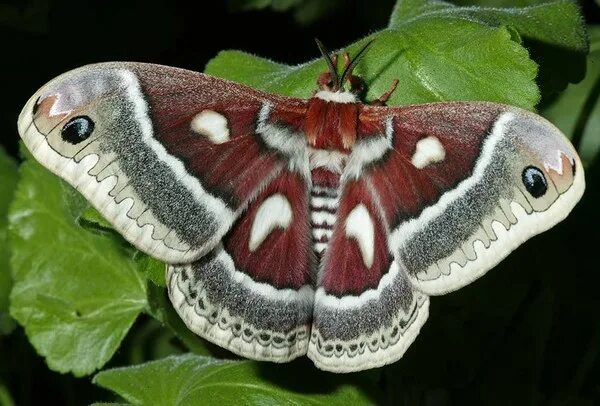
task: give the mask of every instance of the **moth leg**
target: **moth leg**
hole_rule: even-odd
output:
[[[374,100],[369,103],[370,105],[383,106],[385,105],[393,93],[396,89],[399,82],[399,79],[394,79],[389,89],[384,93],[377,99]]]

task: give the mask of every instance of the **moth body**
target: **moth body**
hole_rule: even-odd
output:
[[[321,90],[314,95],[308,102],[304,125],[304,132],[310,147],[309,158],[309,165],[311,172],[310,205],[311,224],[314,252],[320,260],[324,254],[335,225],[338,205],[340,178],[356,138],[360,104],[355,94],[349,92]]]
[[[357,100],[362,81],[352,74],[353,62],[346,58],[344,74],[338,80],[335,61],[327,56],[330,71],[318,77],[319,91],[309,99],[291,98],[262,92],[232,82],[186,70],[150,64],[110,63],[81,67],[52,80],[32,96],[19,117],[19,134],[35,158],[79,190],[133,246],[167,264],[166,276],[169,297],[185,324],[195,333],[238,354],[252,359],[285,362],[307,354],[319,368],[337,372],[348,372],[381,366],[399,360],[418,335],[428,316],[429,296],[452,292],[480,277],[524,241],[564,219],[580,198],[585,186],[583,168],[575,150],[558,129],[541,117],[514,107],[488,102],[450,102],[391,107],[383,106],[394,87],[370,105]],[[342,90],[343,81],[349,81],[352,92]]]
[[[354,95],[348,92],[341,93],[321,91],[308,101],[307,109],[305,118],[304,129],[309,144],[312,148],[328,150],[334,150],[347,153],[351,150],[356,140],[360,104],[353,100]],[[341,102],[337,100],[348,100]]]
[[[336,222],[336,216],[339,199],[339,191],[340,173],[337,172],[327,167],[320,166],[312,169],[311,174],[310,202],[309,206],[310,210],[310,220],[312,232],[313,248],[319,260],[321,259],[326,250]]]

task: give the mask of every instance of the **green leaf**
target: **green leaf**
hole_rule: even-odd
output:
[[[152,282],[156,286],[164,288],[166,287],[165,272],[165,263],[155,259],[145,254],[140,251],[136,252],[136,260],[138,264],[138,268],[142,271],[148,280]]]
[[[13,159],[9,157],[0,146],[0,334],[8,334],[14,328],[14,322],[9,315],[9,295],[12,283],[10,272],[9,261],[10,252],[8,247],[7,230],[8,223],[7,216],[9,205],[12,200],[18,179],[17,166]]]
[[[91,233],[79,226],[78,219],[89,207],[80,194],[30,158],[21,167],[21,177],[9,215],[14,286],[11,296],[11,314],[25,329],[31,343],[52,369],[62,372],[71,372],[78,376],[88,374],[101,367],[111,358],[139,313],[147,306],[145,281],[132,254],[133,250],[124,248],[120,240],[108,234],[102,235]]]
[[[541,65],[538,82],[544,93],[549,94],[563,89],[569,83],[575,83],[582,79],[585,73],[585,56],[588,51],[588,43],[583,20],[576,3],[568,0],[559,0],[521,8],[461,7],[439,1],[417,0],[399,0],[396,4],[389,23],[389,28],[402,29],[416,19],[427,19],[439,17],[461,18],[479,22],[493,27],[506,26],[516,31],[523,39],[526,47],[530,50],[532,58]],[[566,59],[570,63],[563,63]]]
[[[471,6],[475,5],[489,7],[520,7],[533,6],[542,4],[550,2],[547,0],[453,0],[452,3],[459,5]]]
[[[514,8],[466,7],[458,7],[442,1],[414,0],[398,0],[390,19],[389,28],[399,29],[413,18],[426,19],[436,16],[443,16],[467,19],[484,23],[491,26],[500,26],[505,25],[514,27],[522,37],[550,43],[567,48],[575,48],[585,52],[587,45],[587,37],[585,33],[585,28],[581,23],[581,16],[575,2],[564,0],[560,0],[527,7]]]
[[[113,227],[111,223],[107,220],[94,208],[89,205],[81,214],[78,218],[78,222],[80,226],[93,232],[101,234],[111,234],[115,239],[120,240],[124,247],[131,247],[130,243],[125,240]],[[147,279],[156,285],[162,287],[166,287],[165,274],[165,264],[139,251],[135,251],[134,258],[136,260],[138,269],[143,272]]]
[[[159,321],[149,317],[146,317],[137,322],[127,338],[126,344],[122,345],[119,351],[121,355],[128,353],[126,360],[128,365],[140,364],[149,360],[154,360],[177,354],[188,353],[187,349],[175,338],[173,332],[167,328]]]
[[[94,230],[101,231],[105,231],[109,232],[114,230],[113,225],[101,215],[96,209],[90,206],[83,211],[78,219],[81,226]]]
[[[297,5],[301,3],[306,0],[228,0],[228,4],[231,9],[236,11],[247,10],[251,10],[262,9],[270,7],[275,11],[286,11]]]
[[[341,7],[345,7],[348,5],[342,0],[330,0],[326,1],[320,0],[304,0],[303,2],[299,3],[294,12],[294,17],[297,23],[301,25],[307,25],[316,21],[324,18],[333,13]]]
[[[391,99],[389,105],[447,100],[487,100],[507,103],[531,109],[540,100],[532,80],[536,76],[544,95],[550,95],[583,78],[585,71],[585,56],[588,51],[588,43],[582,18],[576,3],[568,0],[560,0],[522,8],[458,7],[446,2],[433,0],[398,0],[387,28],[370,36],[377,40],[359,63],[357,72],[362,73],[360,67],[368,63],[379,66],[375,77],[364,77],[369,88],[368,98],[377,97],[389,87],[391,79],[400,78],[400,86]],[[297,97],[309,97],[315,88],[315,77],[326,68],[324,62],[320,59],[298,66],[287,66],[236,51],[223,51],[207,65],[205,72],[264,90]],[[364,40],[347,47],[352,53],[357,51]],[[538,73],[525,48],[529,49],[532,58],[541,65]],[[470,80],[475,77],[483,80]],[[524,46],[519,46],[522,39]]]
[[[113,391],[132,404],[175,405],[223,405],[234,404],[279,405],[283,404],[296,405],[300,404],[321,405],[357,405],[374,403],[363,388],[367,385],[363,380],[359,385],[349,376],[336,376],[314,370],[310,373],[294,368],[248,361],[226,361],[188,354],[180,356],[172,356],[164,359],[135,366],[102,371],[94,377],[93,383]]]
[[[14,406],[15,404],[7,387],[1,380],[0,383],[0,405],[3,406]]]
[[[587,74],[583,81],[575,85],[571,85],[556,98],[542,108],[542,114],[566,134],[578,148],[580,156],[585,166],[589,166],[596,158],[600,150],[600,26],[594,26],[589,29],[591,42],[589,55],[587,61]]]
[[[107,402],[96,402],[91,405],[93,406],[128,406],[131,404],[127,403],[123,403]]]
[[[190,330],[187,327],[181,318],[174,309],[167,296],[166,290],[155,285],[148,285],[148,291],[149,313],[157,320],[170,329],[171,331],[185,346],[190,351],[200,355],[210,355],[214,352],[225,352],[225,350],[210,351],[219,348],[205,340],[201,338]],[[164,264],[163,267],[162,265],[164,275]]]
[[[433,17],[413,21],[400,30],[384,30],[347,47],[352,56],[370,39],[376,39],[357,65],[356,73],[362,76],[368,85],[367,100],[375,99],[388,89],[394,79],[401,79],[388,104],[392,105],[452,100],[485,100],[505,103],[532,109],[540,98],[535,84],[536,66],[528,57],[527,51],[511,39],[509,31],[504,28],[496,28],[459,18]],[[238,51],[223,51],[206,66],[206,73],[243,83],[259,89],[291,96],[307,98],[312,94],[318,74],[326,70],[326,65],[322,58],[299,66],[290,66],[279,64]]]

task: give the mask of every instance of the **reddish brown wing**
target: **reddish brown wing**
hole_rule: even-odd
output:
[[[170,154],[177,156],[210,194],[218,197],[233,211],[243,210],[219,245],[206,257],[185,267],[170,266],[168,272],[170,296],[177,310],[190,329],[213,342],[243,356],[270,361],[285,361],[306,354],[312,317],[314,262],[311,249],[308,215],[308,180],[299,162],[305,155],[305,139],[296,127],[303,122],[304,101],[267,96],[241,86],[203,75],[201,86],[190,92],[189,81],[194,81],[198,75],[179,71],[173,73],[171,82],[156,87],[157,76],[149,78],[147,87],[145,76],[140,74],[141,84],[153,115],[153,121],[160,140]],[[194,120],[210,111],[205,130],[218,130],[212,118],[223,117],[228,129],[228,141],[215,143],[210,134],[194,132]],[[184,110],[200,97],[203,104],[194,110]]]
[[[323,259],[323,270],[320,285],[327,293],[340,297],[349,295],[357,296],[369,289],[377,288],[382,276],[388,271],[392,258],[387,247],[386,237],[387,233],[385,226],[377,215],[377,205],[361,180],[348,181],[344,186],[336,216],[336,224],[325,255]]]
[[[400,223],[419,215],[423,209],[437,202],[444,193],[454,188],[462,181],[471,175],[484,143],[504,106],[490,103],[441,103],[397,108],[386,108],[365,106],[360,118],[363,128],[360,136],[363,142],[368,143],[370,138],[386,134],[390,139],[390,146],[379,156],[375,156],[368,162],[362,162],[362,178],[372,183],[376,189],[386,222],[392,230]],[[432,140],[429,146],[425,143],[418,154],[418,145],[427,139]],[[443,157],[437,154],[443,151]]]
[[[234,259],[239,268],[251,276],[254,281],[267,284],[277,288],[298,290],[305,286],[312,286],[314,277],[313,273],[314,265],[310,236],[308,206],[308,188],[305,179],[298,174],[285,171],[270,183],[251,204],[224,239],[224,248]]]
[[[198,73],[171,67],[162,67],[158,71],[154,65],[135,65],[134,69],[140,80],[141,88],[147,102],[157,138],[168,152],[184,162],[190,173],[197,177],[208,191],[219,197],[230,207],[235,210],[254,197],[259,186],[274,176],[273,171],[286,165],[285,160],[281,159],[280,151],[267,144],[257,133],[260,111],[267,106],[272,121],[285,120],[287,127],[301,124],[306,110],[306,101],[299,99],[289,98],[263,93],[242,85]],[[228,133],[218,143],[214,142],[211,132],[216,136],[224,130]],[[198,118],[203,112],[208,114],[205,126]],[[218,128],[219,115],[223,118],[223,127]]]
[[[368,181],[361,179],[346,179],[342,186],[342,192],[336,218],[336,224],[321,266],[321,271],[315,298],[312,329],[308,355],[319,368],[336,372],[349,372],[380,366],[397,360],[417,336],[428,315],[428,297],[414,289],[392,254],[388,244],[389,228],[382,215],[378,198],[373,192]]]
[[[191,330],[213,342],[241,355],[255,359],[283,362],[305,354],[307,350],[312,319],[314,267],[314,259],[311,248],[308,209],[308,190],[305,179],[295,173],[284,171],[269,184],[249,206],[218,247],[204,258],[189,265],[168,267],[169,293],[173,304],[184,321]]]
[[[324,262],[315,301],[313,329],[309,356],[324,369],[347,371],[382,365],[399,359],[416,336],[428,315],[428,297],[414,288],[400,255],[391,246],[391,234],[399,223],[416,216],[429,205],[433,204],[446,192],[468,177],[479,154],[481,146],[498,112],[493,109],[474,109],[473,106],[457,104],[441,106],[418,106],[402,108],[364,107],[359,118],[358,139],[348,159],[342,178],[342,191],[336,224]],[[444,152],[443,162],[433,162],[420,168],[420,164],[438,159],[435,142],[416,165],[413,161],[419,140],[432,136],[443,144]],[[471,121],[466,125],[465,117],[471,117]]]
[[[337,224],[331,239],[315,298],[313,333],[308,354],[323,368],[341,371],[350,371],[392,362],[400,357],[415,337],[427,316],[427,295],[443,293],[460,288],[483,274],[527,238],[550,227],[565,216],[578,199],[583,189],[583,179],[575,152],[556,128],[541,118],[519,109],[497,104],[480,102],[454,102],[393,108],[365,106],[359,118],[358,140],[349,156],[342,178],[342,196]],[[384,252],[390,256],[386,265]],[[352,219],[352,212],[361,213]]]
[[[294,158],[273,143],[273,134],[266,134],[259,129],[261,113],[275,120],[284,119],[290,126],[302,120],[305,108],[305,101],[265,94],[241,85],[186,70],[158,65],[127,63],[111,63],[88,66],[69,72],[50,82],[37,92],[24,109],[19,124],[24,141],[40,161],[78,188],[126,238],[143,251],[167,262],[189,262],[206,253],[217,244],[249,201]]]
[[[457,102],[424,105],[385,110],[366,107],[363,112],[364,122],[389,122],[391,149],[364,167],[364,178],[380,198],[382,215],[389,226],[388,245],[414,286],[427,294],[441,294],[460,288],[482,275],[528,238],[551,227],[567,215],[582,193],[584,183],[576,152],[556,127],[539,116],[514,107],[484,102]]]
[[[39,161],[78,188],[124,237],[146,253],[172,264],[168,268],[169,293],[175,308],[190,328],[202,336],[244,356],[275,361],[289,360],[306,352],[312,313],[313,289],[313,268],[307,210],[308,189],[306,139],[297,129],[304,117],[305,101],[268,95],[237,84],[180,69],[146,64],[112,63],[84,67],[66,74],[50,82],[34,95],[21,114],[19,128],[25,143]]]
[[[358,141],[349,157],[342,179],[342,195],[340,199],[336,229],[325,261],[322,285],[327,292],[340,296],[347,294],[359,295],[366,290],[377,287],[379,281],[393,259],[393,253],[387,245],[389,236],[398,225],[418,216],[423,210],[437,202],[444,193],[456,188],[458,184],[471,176],[485,140],[488,136],[502,106],[484,103],[453,103],[390,108],[365,106],[361,114]],[[360,238],[349,238],[348,216],[357,219],[356,236],[361,229],[372,234],[373,248],[360,250]],[[365,267],[366,262],[372,265]]]

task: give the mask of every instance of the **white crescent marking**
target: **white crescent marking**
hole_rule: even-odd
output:
[[[291,206],[286,197],[281,194],[274,194],[265,200],[256,212],[250,233],[249,244],[249,248],[250,252],[255,251],[263,242],[270,233],[276,228],[286,229],[291,224],[293,215]]]
[[[364,205],[365,204],[359,204],[351,211],[346,220],[346,235],[349,239],[354,238],[358,243],[365,266],[369,268],[373,265],[374,259],[374,226],[368,211]]]

